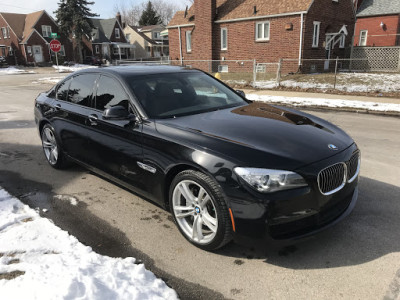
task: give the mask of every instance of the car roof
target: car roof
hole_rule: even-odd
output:
[[[149,65],[137,65],[133,66],[129,65],[121,65],[123,66],[101,67],[96,69],[90,68],[78,71],[74,74],[90,73],[97,72],[105,74],[112,74],[123,78],[132,76],[137,75],[142,75],[165,74],[171,73],[190,72],[201,72],[198,70],[196,70],[178,66]]]

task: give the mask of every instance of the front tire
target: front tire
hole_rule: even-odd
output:
[[[215,250],[227,244],[232,238],[232,226],[224,196],[219,185],[212,179],[208,176],[200,172],[192,170],[187,170],[178,174],[171,183],[169,197],[171,210],[174,220],[183,236],[194,245],[204,250]]]
[[[61,169],[66,167],[66,160],[61,148],[56,138],[54,128],[50,124],[46,124],[42,129],[41,135],[42,143],[43,150],[47,161],[52,167],[57,169]]]

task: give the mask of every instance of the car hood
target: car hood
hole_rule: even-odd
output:
[[[247,162],[247,166],[262,167],[294,169],[332,156],[346,149],[355,142],[342,130],[326,121],[302,112],[255,102],[248,105],[199,114],[157,121],[157,128],[161,130],[171,134],[171,130],[165,130],[164,126],[180,131],[184,131],[188,134],[173,133],[181,138],[187,139],[213,151]],[[190,133],[202,136],[204,139],[194,138]],[[338,149],[331,149],[328,145],[333,145]]]

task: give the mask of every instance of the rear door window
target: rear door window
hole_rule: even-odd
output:
[[[72,78],[71,78],[67,80],[66,80],[59,85],[57,89],[56,96],[57,99],[60,100],[64,101],[68,101],[68,92],[70,84],[72,80]]]
[[[91,107],[93,95],[94,84],[98,76],[99,75],[93,74],[85,74],[79,75],[74,77],[70,86],[68,94],[68,101],[82,106]]]
[[[129,110],[129,97],[120,83],[116,80],[110,77],[106,76],[101,76],[98,82],[96,95],[95,102],[95,108],[99,110],[103,111],[108,108],[115,106],[122,106]]]

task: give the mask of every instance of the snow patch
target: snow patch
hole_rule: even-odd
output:
[[[33,71],[29,71],[22,69],[21,69],[14,67],[9,67],[5,68],[0,68],[0,75],[6,75],[23,74],[34,74],[37,73]]]
[[[70,72],[74,72],[80,70],[91,68],[98,68],[97,66],[93,66],[80,64],[74,64],[76,65],[68,66],[59,66],[53,65],[53,68],[57,70],[59,73]]]
[[[177,293],[167,286],[162,280],[157,278],[141,264],[135,264],[135,258],[113,258],[99,255],[89,247],[83,245],[74,237],[57,227],[49,220],[41,217],[32,209],[0,188],[0,274],[13,275],[14,279],[0,279],[1,298],[10,300],[15,299],[128,299],[177,299]]]
[[[356,101],[337,99],[312,98],[294,97],[275,96],[263,95],[249,94],[245,97],[250,100],[258,101],[276,104],[284,104],[288,105],[306,107],[304,106],[317,107],[346,108],[361,109],[370,111],[387,112],[400,112],[400,104],[370,102]]]

